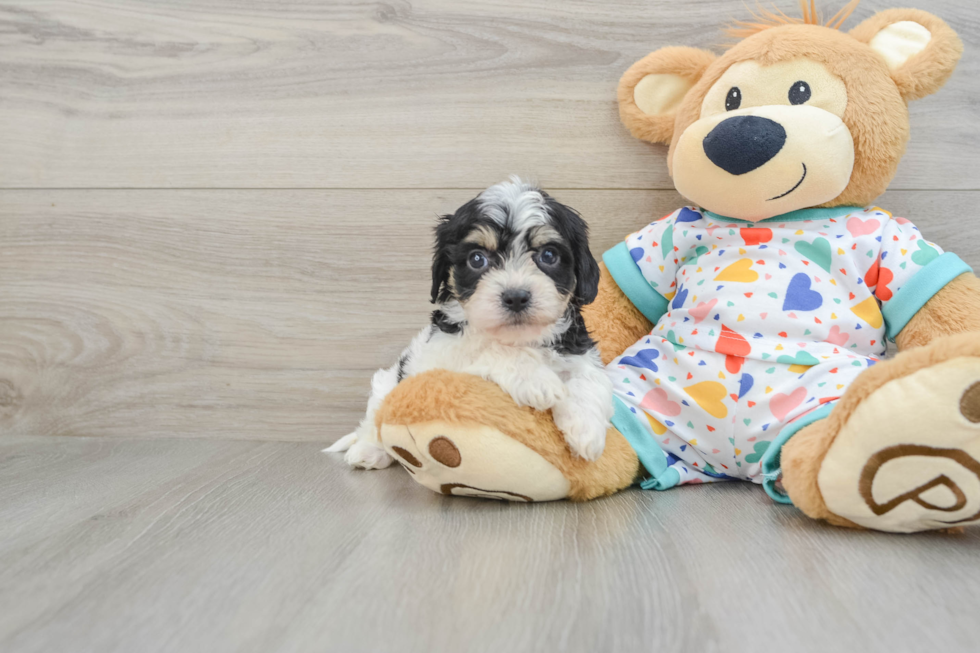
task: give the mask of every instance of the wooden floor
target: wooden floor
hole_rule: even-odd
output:
[[[526,651],[976,650],[980,634],[980,533],[893,537],[825,528],[770,502],[757,487],[727,485],[650,494],[632,491],[594,503],[515,506],[435,495],[415,485],[400,469],[355,474],[317,449],[351,429],[362,411],[371,372],[392,359],[425,320],[430,232],[434,219],[512,172],[532,176],[590,220],[596,253],[682,203],[666,174],[665,149],[633,141],[619,123],[614,98],[617,78],[634,60],[667,43],[718,48],[721,22],[746,15],[738,0],[384,0],[48,0],[0,1],[0,652]],[[980,269],[980,8],[975,0],[913,0],[950,21],[967,46],[961,66],[942,93],[911,105],[913,141],[882,206],[914,220],[925,234]],[[850,25],[893,3],[865,0]]]

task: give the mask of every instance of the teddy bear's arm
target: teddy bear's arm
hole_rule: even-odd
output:
[[[977,332],[980,338],[980,280],[973,273],[964,273],[954,279],[928,301],[915,315],[895,338],[899,350],[925,345],[938,337],[968,332]]]
[[[597,297],[592,303],[584,307],[582,311],[587,327],[592,337],[597,343],[603,364],[607,364],[651,331],[653,325],[630,301],[617,284],[604,263],[600,263],[600,279]]]

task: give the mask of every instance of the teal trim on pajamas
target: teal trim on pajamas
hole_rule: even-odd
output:
[[[770,443],[761,460],[764,490],[775,502],[792,505],[789,496],[779,491],[776,484],[781,476],[781,449],[790,438],[805,427],[830,415],[834,402],[830,402],[821,406],[784,427],[775,439]]]
[[[882,313],[886,324],[886,333],[888,338],[893,340],[924,305],[950,282],[962,274],[972,272],[972,268],[964,262],[955,254],[948,252],[939,256],[930,262],[901,287],[891,300],[885,303]]]
[[[679,473],[674,469],[668,466],[666,455],[656,442],[643,428],[638,421],[638,416],[631,412],[624,402],[617,397],[614,397],[615,413],[611,420],[612,424],[627,440],[636,453],[640,462],[651,476],[640,483],[642,489],[666,490],[677,485],[680,479]]]
[[[755,222],[743,219],[724,216],[702,209],[702,213],[716,221],[723,222],[742,222],[752,224],[761,224],[777,222],[814,221],[831,219],[845,216],[858,210],[863,210],[858,206],[841,206],[830,208],[819,208],[801,209],[770,218]]]
[[[636,308],[651,322],[655,324],[668,309],[668,300],[655,290],[643,276],[639,268],[633,259],[627,244],[624,240],[603,254],[603,261],[611,275],[619,287]]]

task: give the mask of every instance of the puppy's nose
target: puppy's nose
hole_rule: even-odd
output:
[[[741,175],[755,170],[774,158],[783,147],[786,140],[786,131],[780,124],[770,119],[757,116],[734,116],[719,123],[703,140],[703,148],[707,156],[714,164],[733,175]]]
[[[510,311],[517,313],[526,309],[531,299],[531,292],[521,289],[508,289],[502,293],[501,298],[502,302],[506,308]]]

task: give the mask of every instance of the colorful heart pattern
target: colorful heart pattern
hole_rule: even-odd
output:
[[[641,248],[644,255],[634,260],[649,284],[669,300],[669,311],[655,326],[654,333],[662,336],[672,332],[671,342],[686,347],[711,349],[730,357],[723,369],[732,374],[740,369],[736,358],[748,356],[776,360],[801,348],[817,358],[845,354],[882,356],[886,348],[884,306],[899,294],[908,280],[936,260],[943,250],[924,240],[911,222],[894,218],[881,209],[858,210],[843,208],[837,218],[821,212],[819,219],[786,221],[770,220],[764,225],[747,226],[727,224],[689,207],[656,222],[626,239],[630,249]],[[751,343],[750,353],[741,355],[730,345]],[[732,339],[725,330],[738,335],[742,340]],[[669,251],[661,246],[669,241]]]
[[[770,400],[770,409],[773,415],[776,419],[781,421],[785,419],[790,412],[801,404],[807,396],[807,392],[806,388],[798,387],[791,394],[775,393]]]
[[[723,401],[728,395],[726,387],[720,383],[711,381],[705,381],[685,388],[685,392],[707,413],[712,416],[718,418],[723,418],[727,416],[728,410]]]
[[[664,389],[657,387],[648,392],[644,397],[640,405],[644,410],[652,411],[664,416],[676,416],[680,414],[681,410],[680,404],[669,400],[666,392]]]
[[[668,308],[649,335],[608,366],[618,395],[667,456],[669,466],[677,471],[682,483],[710,482],[730,477],[747,478],[759,473],[759,463],[767,445],[786,424],[842,395],[851,382],[885,352],[887,302],[902,301],[904,285],[943,255],[939,247],[924,240],[914,224],[875,207],[863,210],[850,208],[798,213],[783,223],[776,217],[762,225],[744,226],[686,207],[627,237],[628,265],[635,265],[651,288],[668,300]]]
[[[741,283],[752,283],[759,280],[759,273],[751,269],[754,262],[750,259],[741,259],[726,267],[719,275],[715,277],[715,281],[725,281]]]
[[[638,424],[667,456],[670,466],[675,468],[681,483],[711,482],[728,478],[755,478],[759,472],[758,463],[768,444],[784,426],[808,412],[836,399],[874,361],[856,356],[844,356],[828,361],[811,360],[803,351],[783,364],[741,357],[741,370],[736,374],[718,368],[728,357],[713,351],[686,349],[675,356],[669,353],[658,360],[659,373],[621,363],[624,359],[638,357],[639,352],[653,348],[666,349],[667,341],[649,335],[609,366],[617,397],[626,405]],[[815,363],[801,371],[794,364]]]
[[[797,252],[829,273],[832,259],[831,249],[829,241],[822,237],[818,237],[811,242],[803,241],[796,242],[794,246]]]
[[[806,273],[797,273],[791,279],[786,291],[782,309],[784,311],[814,311],[821,307],[823,303],[823,296],[818,292],[811,290],[811,279]]]

